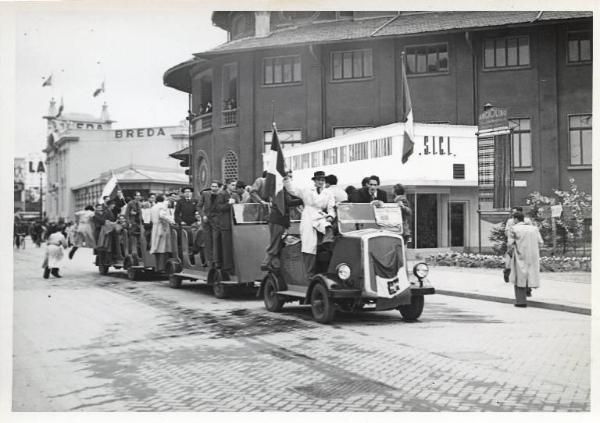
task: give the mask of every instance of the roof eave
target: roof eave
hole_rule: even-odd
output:
[[[190,70],[202,60],[202,59],[196,57],[185,62],[183,62],[168,69],[163,75],[163,84],[168,87],[191,94],[191,81]]]

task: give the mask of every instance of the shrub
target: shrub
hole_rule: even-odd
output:
[[[453,253],[440,253],[426,257],[425,262],[431,265],[446,266],[465,267],[504,268],[504,260],[502,256],[494,255],[459,253],[451,252]],[[540,270],[543,272],[591,271],[591,257],[561,257],[549,256],[547,257],[540,257]]]

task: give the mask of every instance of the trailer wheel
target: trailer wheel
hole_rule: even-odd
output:
[[[179,277],[174,275],[170,275],[169,278],[169,287],[173,288],[174,289],[178,289],[181,287],[182,283],[182,279]]]
[[[402,305],[398,307],[399,310],[402,316],[405,321],[415,321],[419,318],[422,313],[424,306],[424,295],[420,295],[416,296],[411,296],[411,303],[407,305]]]
[[[265,307],[268,311],[275,312],[279,312],[283,307],[285,301],[277,297],[277,282],[275,278],[272,274],[268,274],[265,278],[263,293],[263,296]]]
[[[127,268],[127,275],[130,281],[135,281],[139,279],[139,269],[136,269],[130,266],[130,267]]]
[[[229,293],[228,291],[228,287],[221,282],[223,279],[223,274],[221,270],[216,270],[214,275],[214,279],[212,284],[213,292],[216,298],[220,299],[224,299],[228,297]]]
[[[328,296],[328,292],[326,288],[323,284],[319,283],[314,286],[311,295],[311,303],[312,313],[315,320],[320,323],[326,324],[331,322],[333,318],[335,310],[334,306],[331,300]]]

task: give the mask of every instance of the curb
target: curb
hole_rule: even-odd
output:
[[[538,301],[531,301],[527,300],[528,307],[532,307],[565,312],[587,315],[591,315],[591,308],[572,306],[562,304],[550,303]],[[503,297],[456,291],[441,290],[436,288],[436,294],[480,300],[498,302],[508,304],[513,304],[514,300],[509,298]]]

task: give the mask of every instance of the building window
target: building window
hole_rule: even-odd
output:
[[[572,32],[568,33],[568,63],[573,63],[592,62],[592,33],[588,31],[579,31],[577,32]]]
[[[324,166],[329,165],[333,165],[338,163],[338,150],[336,146],[335,148],[333,148],[327,149],[323,151],[323,164]]]
[[[333,137],[336,137],[362,131],[363,130],[370,129],[374,128],[371,126],[356,126],[352,127],[337,127],[333,128]]]
[[[341,146],[340,149],[340,163],[344,163],[348,161],[348,152],[347,154],[348,147],[346,146]]]
[[[332,80],[346,80],[371,78],[373,75],[372,52],[371,48],[370,49],[361,50],[337,52],[332,52]]]
[[[238,159],[236,154],[232,151],[228,151],[225,155],[222,160],[222,173],[223,181],[226,181],[228,179],[238,179]]]
[[[315,152],[312,152],[311,155],[311,167],[313,167],[313,168],[321,166],[321,152],[319,151]]]
[[[254,35],[255,24],[254,21],[254,13],[242,12],[243,14],[238,15],[233,18],[231,28],[231,39],[233,40],[248,36]]]
[[[267,85],[286,84],[300,82],[301,80],[301,63],[300,56],[285,56],[283,57],[276,57],[264,58],[263,63],[263,84]]]
[[[368,141],[352,144],[348,146],[349,150],[349,161],[355,161],[368,159]]]
[[[377,139],[370,141],[371,146],[371,158],[376,158],[380,157],[389,156],[392,154],[392,137],[387,137],[383,138]]]
[[[586,114],[584,115],[575,115],[569,116],[569,134],[570,156],[570,164],[573,166],[588,166],[592,164],[592,114]]]
[[[295,170],[306,169],[310,167],[310,153],[302,153],[304,154],[297,155],[292,157],[293,170]]]
[[[448,48],[447,44],[439,44],[435,45],[406,47],[407,73],[409,74],[445,73],[449,72],[449,65]]]
[[[522,36],[518,37],[510,37],[484,40],[484,68],[488,69],[497,68],[529,66],[530,62],[530,49],[528,36]]]
[[[526,168],[532,166],[532,156],[531,133],[531,119],[521,119],[509,118],[509,125],[512,130],[512,144],[513,166],[515,168]]]
[[[293,147],[302,144],[302,134],[301,130],[278,130],[277,132],[281,147],[284,149],[288,147]],[[266,131],[263,133],[264,141],[264,153],[270,148],[272,137],[272,131]]]
[[[232,126],[237,124],[237,104],[238,82],[238,69],[236,63],[223,65],[223,71],[222,82],[223,80],[222,93],[223,102],[222,109],[223,117],[222,122],[223,126]]]

